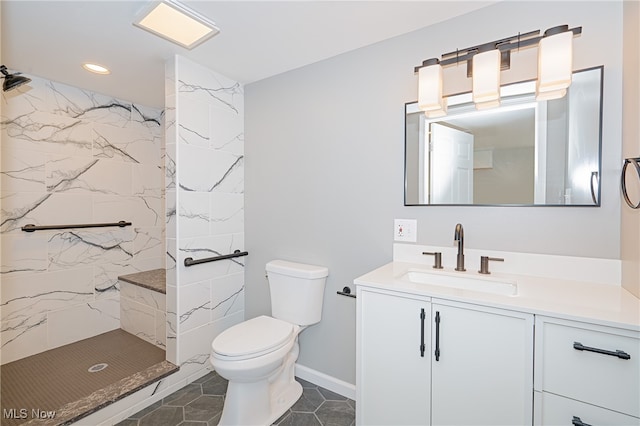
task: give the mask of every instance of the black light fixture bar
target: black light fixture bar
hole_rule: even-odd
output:
[[[526,33],[519,34],[509,37],[454,51],[443,54],[438,62],[443,66],[462,63],[469,61],[484,46],[491,45],[500,50],[505,57],[505,52],[510,52],[514,50],[531,46],[537,44],[546,35],[563,31],[563,28],[567,28],[566,31],[571,31],[574,35],[579,35],[582,31],[582,27],[577,27],[570,29],[566,26],[552,27],[544,32],[546,33],[540,36],[540,30],[531,31]],[[429,65],[433,63],[433,59],[428,59],[418,66],[414,68],[414,72],[418,72],[420,68]]]

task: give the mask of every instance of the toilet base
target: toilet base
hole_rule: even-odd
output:
[[[222,415],[219,426],[236,426],[240,425],[253,426],[270,426],[285,413],[301,397],[303,390],[301,384],[295,381],[284,384],[269,384],[267,380],[251,383],[237,383],[229,382]]]

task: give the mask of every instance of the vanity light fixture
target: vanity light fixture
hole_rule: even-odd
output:
[[[424,61],[422,67],[418,70],[419,78],[419,83],[418,104],[419,108],[427,113],[430,118],[435,116],[446,115],[446,99],[443,98],[443,71],[439,60],[433,58]]]
[[[572,71],[572,45],[573,33],[569,30],[567,25],[563,25],[546,30],[542,39],[540,40],[538,50],[538,69],[537,94],[552,92],[558,92],[569,87],[571,83]]]
[[[478,109],[484,109],[499,106],[500,92],[500,78],[501,52],[497,49],[495,44],[491,43],[482,46],[478,49],[478,53],[472,57],[472,92],[473,100]]]
[[[0,78],[4,78],[3,87],[3,91],[7,92],[32,81],[32,80],[26,77],[20,75],[21,73],[10,74],[7,70],[6,66],[0,64],[0,72],[2,75]]]
[[[163,0],[159,2],[153,2],[152,6],[145,9],[139,17],[133,24],[136,26],[190,50],[217,34],[219,30],[214,22],[183,4],[175,0]]]
[[[443,67],[467,62],[467,77],[472,77],[473,99],[477,109],[493,108],[500,105],[500,70],[510,69],[511,51],[538,45],[538,77],[536,83],[536,96],[538,100],[549,100],[565,96],[572,79],[572,49],[573,37],[581,34],[582,27],[569,28],[567,24],[547,29],[542,36],[539,30],[519,34],[491,42],[443,54],[440,59],[432,58],[424,61],[422,65],[415,67],[413,71],[419,74],[418,88],[419,96],[418,107],[424,111],[428,118],[446,114],[447,98],[442,95],[443,77]]]
[[[103,75],[107,75],[111,73],[111,71],[107,68],[101,65],[93,63],[83,63],[82,65],[84,69],[90,72],[97,74]]]

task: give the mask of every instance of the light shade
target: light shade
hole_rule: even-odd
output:
[[[437,59],[430,59],[423,62],[423,66],[418,70],[418,108],[426,112],[430,111],[445,110],[445,105],[443,98],[443,72],[442,67]]]
[[[500,76],[501,54],[499,50],[494,48],[494,49],[480,52],[473,56],[472,61],[472,92],[474,104],[486,104],[497,101],[499,105],[500,93]]]
[[[133,23],[137,26],[188,49],[191,49],[208,39],[217,34],[219,30],[213,22],[182,4],[174,0],[164,0],[156,4]]]
[[[538,48],[538,81],[537,90],[538,94],[544,92],[550,92],[562,90],[570,86],[572,75],[572,54],[573,32],[568,30],[567,25],[546,30],[544,37],[540,40]]]

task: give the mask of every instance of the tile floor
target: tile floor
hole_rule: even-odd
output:
[[[227,384],[226,380],[212,372],[119,423],[118,426],[214,426],[218,424],[222,410]],[[297,379],[303,385],[303,395],[288,412],[276,421],[275,425],[280,426],[353,426],[355,422],[355,402],[342,396],[303,380]]]

